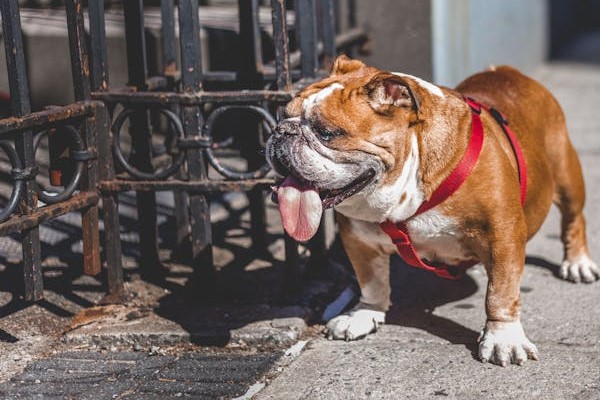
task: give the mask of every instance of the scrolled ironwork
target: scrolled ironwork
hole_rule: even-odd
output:
[[[85,161],[73,156],[73,154],[70,154],[70,158],[76,161],[74,174],[69,182],[62,191],[56,192],[52,192],[38,184],[38,198],[43,202],[47,204],[55,204],[66,200],[70,198],[78,187],[82,176]],[[86,154],[86,152],[83,141],[79,132],[76,128],[71,125],[64,125],[56,129],[60,132],[61,131],[67,132],[71,136],[72,142],[72,146],[70,149],[70,153],[81,154]],[[38,132],[34,138],[34,152],[36,152],[43,136],[47,135],[48,130]]]
[[[215,123],[224,113],[234,110],[252,111],[260,116],[263,120],[263,126],[267,129],[269,134],[276,130],[277,123],[274,117],[265,109],[254,105],[230,105],[217,108],[211,113],[207,119],[203,129],[203,136],[212,141],[212,134]],[[243,172],[233,171],[223,166],[214,154],[213,150],[216,146],[206,147],[205,151],[207,159],[210,164],[218,173],[227,178],[235,180],[254,179],[265,177],[271,168],[266,162],[259,168],[253,171]],[[226,140],[219,143],[229,143]]]
[[[24,181],[29,178],[24,173],[31,173],[31,171],[23,171],[21,161],[16,152],[16,151],[10,142],[6,140],[2,140],[0,143],[0,147],[6,154],[11,165],[11,176],[13,179],[13,189],[6,205],[0,212],[0,222],[7,220],[16,209],[18,205],[18,202],[24,187]]]
[[[185,152],[181,151],[173,158],[172,162],[168,167],[159,169],[151,173],[141,171],[129,163],[125,158],[120,147],[120,133],[124,123],[136,110],[129,108],[125,108],[117,117],[114,121],[112,127],[114,141],[113,150],[113,154],[118,164],[128,173],[133,177],[143,180],[158,180],[167,178],[175,174],[182,164],[185,158]],[[174,129],[178,142],[184,139],[184,130],[180,118],[173,112],[164,108],[157,108],[158,111],[165,116]]]

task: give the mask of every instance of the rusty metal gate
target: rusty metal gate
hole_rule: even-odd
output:
[[[149,76],[144,2],[139,0],[122,1],[127,57],[128,85],[124,88],[114,88],[109,83],[104,0],[87,1],[88,41],[84,29],[84,11],[81,0],[66,0],[66,6],[76,103],[65,107],[54,107],[38,113],[30,113],[19,19],[18,0],[3,0],[1,6],[14,117],[0,120],[1,147],[12,163],[13,194],[1,214],[0,235],[22,230],[27,300],[37,300],[42,295],[38,225],[47,219],[74,210],[82,210],[85,272],[96,275],[100,270],[98,222],[98,203],[101,198],[105,230],[105,249],[109,292],[117,296],[122,291],[121,246],[119,234],[118,193],[135,190],[137,197],[142,274],[147,278],[158,278],[162,273],[159,259],[155,191],[174,192],[177,244],[180,249],[188,242],[197,281],[209,290],[214,273],[208,194],[235,191],[247,191],[250,205],[253,248],[266,251],[264,190],[274,182],[260,150],[269,134],[275,128],[283,106],[296,91],[325,74],[339,49],[348,51],[365,43],[367,38],[363,31],[353,28],[340,33],[336,29],[337,0],[271,0],[271,28],[274,58],[265,64],[259,21],[259,0],[237,0],[239,44],[238,66],[236,71],[205,71],[202,67],[198,0],[160,0],[162,66],[155,76]],[[59,176],[62,172],[64,190],[50,197],[36,183],[34,154],[40,135],[49,134],[50,148],[69,149],[70,168],[56,169]],[[236,141],[246,165],[246,171],[230,168],[218,158],[219,151],[231,145],[232,139]],[[286,259],[292,277],[298,264],[297,244],[286,237]],[[216,127],[228,120],[236,120],[240,131],[232,138],[218,136]],[[316,239],[312,253],[321,254],[325,251],[323,240]],[[293,19],[288,15],[287,4],[293,5]],[[348,1],[351,19],[354,2]],[[47,205],[38,206],[38,198]]]
[[[7,69],[10,87],[10,102],[12,117],[0,120],[0,147],[11,165],[10,178],[12,192],[0,214],[0,235],[21,232],[26,300],[40,300],[43,295],[39,225],[48,220],[73,211],[81,211],[84,252],[84,272],[95,276],[101,270],[98,222],[99,216],[97,184],[100,178],[98,164],[107,162],[107,154],[102,154],[95,144],[107,140],[108,128],[107,114],[103,102],[90,101],[89,70],[84,38],[84,22],[79,1],[66,1],[65,7],[67,16],[72,68],[76,102],[62,107],[48,107],[42,111],[31,113],[28,83],[23,47],[18,0],[3,0],[0,4]],[[62,180],[63,190],[51,192],[35,181],[38,169],[35,159],[35,154],[44,135],[51,136],[50,141],[62,143],[69,148],[68,157],[61,161],[72,163],[72,175],[63,177],[55,176],[54,182]],[[112,272],[120,272],[114,268]]]

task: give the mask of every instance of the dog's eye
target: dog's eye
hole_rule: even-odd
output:
[[[344,134],[343,130],[339,128],[326,124],[319,120],[315,120],[317,121],[313,121],[311,125],[313,132],[315,132],[319,139],[326,142]]]
[[[318,135],[320,139],[327,142],[335,138],[336,137],[343,135],[343,133],[341,130],[321,129],[319,130],[318,131]]]
[[[326,141],[330,141],[335,135],[331,132],[327,131],[323,131],[319,133],[319,137],[323,140]]]

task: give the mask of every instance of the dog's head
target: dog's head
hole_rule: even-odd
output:
[[[301,241],[308,240],[317,230],[323,208],[335,207],[341,211],[355,207],[357,195],[364,201],[376,203],[381,201],[381,189],[395,184],[402,172],[404,163],[414,156],[416,143],[411,132],[420,122],[421,89],[418,82],[404,75],[385,72],[343,56],[336,60],[331,76],[308,87],[289,103],[286,109],[286,117],[267,143],[267,158],[275,171],[286,179],[275,190],[286,231],[294,238]]]

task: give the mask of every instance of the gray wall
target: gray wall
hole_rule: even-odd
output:
[[[425,79],[431,79],[433,74],[432,53],[431,18],[431,5],[430,1],[416,0],[356,0],[357,22],[359,26],[365,27],[372,37],[371,47],[372,55],[364,57],[359,57],[369,64],[383,69],[417,75]]]
[[[441,84],[454,86],[468,75],[481,70],[491,65],[509,64],[528,72],[545,60],[548,52],[548,0],[432,0],[432,14],[434,82]]]
[[[366,28],[372,38],[370,56],[357,56],[369,64],[388,70],[406,72],[443,85],[454,86],[467,76],[491,65],[509,64],[528,72],[545,60],[548,52],[548,0],[356,0],[356,15],[358,25]]]

